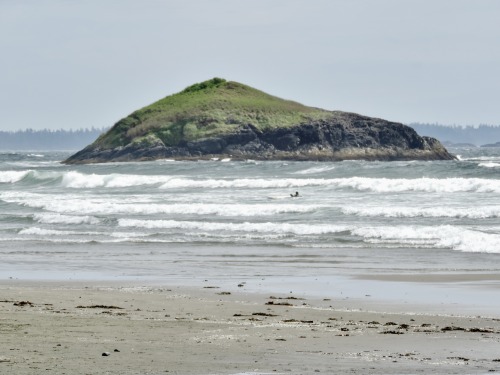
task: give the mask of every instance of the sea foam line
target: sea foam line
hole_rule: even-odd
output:
[[[477,252],[500,253],[500,234],[496,233],[488,233],[477,231],[472,229],[448,225],[443,225],[439,226],[424,226],[426,227],[412,226],[376,227],[357,228],[350,233],[363,237],[366,242],[379,243],[398,243],[417,246],[425,245],[425,247],[446,248],[466,252]]]
[[[6,171],[0,172],[0,182],[7,183],[16,183],[31,173],[34,180],[61,179],[60,183],[64,187],[76,189],[85,188],[120,188],[137,186],[158,185],[160,189],[182,189],[186,188],[201,189],[241,188],[260,189],[297,188],[311,186],[329,186],[333,188],[342,189],[348,188],[363,191],[369,191],[385,193],[411,191],[452,193],[457,192],[487,192],[500,193],[500,180],[475,178],[448,178],[444,179],[430,178],[400,179],[357,177],[327,179],[321,178],[261,178],[219,179],[207,178],[193,179],[176,176],[152,175],[135,175],[113,174],[100,175],[96,174],[86,174],[74,171],[64,172],[34,172],[30,170],[24,171]]]
[[[44,224],[70,224],[74,225],[85,224],[97,225],[102,221],[97,218],[92,216],[80,216],[64,215],[56,213],[39,213],[33,215],[33,219],[38,222]]]
[[[349,178],[329,179],[237,179],[233,180],[213,179],[196,180],[181,178],[173,178],[159,187],[163,189],[190,188],[216,189],[221,188],[250,188],[254,189],[279,188],[294,188],[310,186],[330,186],[334,188],[349,188],[362,191],[370,191],[383,193],[413,191],[430,192],[444,192],[448,193],[461,192],[491,192],[500,193],[500,181],[491,179],[467,178],[449,178],[445,179],[427,178],[405,179],[372,178],[358,177],[353,177]]]
[[[189,221],[162,220],[119,219],[117,224],[121,227],[130,227],[152,229],[183,229],[194,230],[217,231],[257,232],[268,233],[288,233],[300,235],[335,233],[346,231],[350,227],[343,225],[315,224],[317,225],[303,224],[277,223],[270,222],[262,223],[252,223],[248,222],[242,223],[227,223],[211,222]]]
[[[484,163],[479,163],[478,165],[479,167],[490,168],[500,168],[500,163],[491,162],[488,162]]]
[[[389,207],[345,207],[341,209],[342,213],[349,215],[353,215],[365,217],[398,217],[402,218],[423,217],[435,218],[439,217],[456,218],[466,218],[479,219],[496,218],[500,217],[500,206],[474,207],[455,208],[451,207],[404,207],[393,206]]]
[[[211,232],[256,232],[263,235],[267,233],[279,234],[304,235],[323,235],[350,232],[351,236],[359,237],[367,243],[383,245],[383,243],[402,246],[446,248],[466,252],[481,252],[500,253],[500,233],[487,233],[471,229],[448,225],[436,226],[403,226],[359,227],[343,225],[315,224],[263,223],[229,223],[162,220],[119,219],[117,224],[121,227],[129,227],[149,229],[167,229],[200,230]]]
[[[77,224],[78,219],[83,223],[94,224],[95,218],[76,219],[78,216],[69,215],[110,215],[115,214],[140,215],[163,214],[188,215],[244,216],[269,216],[287,213],[304,213],[313,212],[325,206],[322,205],[290,204],[227,204],[197,203],[183,204],[175,203],[171,204],[149,203],[129,203],[107,202],[103,200],[82,199],[81,197],[72,199],[56,200],[51,197],[37,197],[26,196],[22,197],[0,197],[6,202],[19,204],[29,207],[42,209],[66,216],[57,216],[45,214],[37,214],[35,220],[47,223],[51,220],[60,223]]]

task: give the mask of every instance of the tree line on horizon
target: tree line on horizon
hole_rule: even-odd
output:
[[[91,128],[72,130],[63,130],[65,129],[53,130],[48,129],[38,130],[29,129],[14,131],[0,131],[0,150],[14,151],[31,150],[41,150],[45,151],[58,150],[66,150],[70,151],[79,150],[94,142],[101,134],[108,130],[108,128],[97,128],[93,127]],[[411,123],[408,125],[416,130],[419,135],[433,137],[444,143],[448,142],[453,143],[472,144],[478,146],[500,142],[500,125],[494,125],[482,124],[478,126],[451,126],[438,124],[420,123]]]
[[[0,150],[17,151],[21,151],[25,150],[32,151],[38,150],[43,151],[67,150],[70,151],[79,150],[96,140],[98,136],[107,130],[107,128],[98,128],[92,127],[92,128],[69,130],[60,129],[56,130],[47,129],[39,130],[28,129],[15,131],[0,131]]]
[[[439,124],[419,123],[411,123],[408,125],[416,130],[419,135],[434,137],[443,143],[466,144],[470,144],[478,146],[500,142],[500,125],[481,124],[478,126],[456,126],[458,125],[448,126]]]

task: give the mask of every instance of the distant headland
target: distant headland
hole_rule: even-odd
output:
[[[414,129],[402,124],[346,112],[325,110],[306,106],[299,103],[278,98],[243,84],[218,78],[195,84],[176,94],[168,96],[123,118],[91,144],[67,159],[63,163],[74,164],[152,160],[167,158],[187,160],[218,158],[269,160],[316,160],[320,161],[361,160],[450,160],[455,159],[439,141],[433,138],[419,136]]]

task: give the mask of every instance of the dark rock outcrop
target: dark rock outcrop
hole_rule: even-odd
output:
[[[334,161],[350,159],[371,160],[448,160],[456,159],[443,146],[440,142],[433,138],[420,136],[411,128],[402,124],[345,112],[332,112],[331,118],[302,123],[295,126],[280,127],[268,130],[260,130],[251,124],[240,125],[231,133],[189,141],[181,141],[174,147],[165,145],[160,139],[153,136],[146,141],[132,142],[127,145],[109,149],[103,149],[93,143],[64,162],[69,164],[151,160],[166,158],[183,159],[207,159],[217,157],[221,158],[269,160],[309,160]]]

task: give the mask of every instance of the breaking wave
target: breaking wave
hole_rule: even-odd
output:
[[[382,178],[360,177],[336,178],[226,178],[186,178],[177,176],[161,175],[105,174],[89,174],[73,171],[60,172],[53,171],[49,172],[27,170],[23,171],[0,171],[0,183],[15,183],[26,180],[34,184],[51,180],[63,187],[75,189],[114,188],[123,188],[139,186],[156,186],[162,190],[177,189],[277,189],[309,187],[330,187],[334,189],[352,189],[360,191],[370,191],[382,193],[413,192],[429,192],[444,193],[467,192],[483,192],[500,193],[500,180],[480,178]],[[318,173],[322,170],[332,169],[333,167],[326,166],[312,168],[294,173],[304,175]],[[492,168],[500,167],[499,163],[488,162],[490,163],[482,163],[483,167]]]
[[[344,232],[350,228],[344,225],[316,224],[318,225],[302,224],[278,223],[269,222],[263,223],[253,223],[249,222],[241,223],[228,223],[210,222],[188,221],[164,220],[149,220],[127,219],[119,219],[117,224],[121,227],[129,227],[153,229],[181,229],[194,230],[217,231],[259,232],[266,233],[288,233],[300,235],[335,233]]]
[[[102,221],[97,218],[90,216],[76,216],[64,215],[56,213],[39,213],[33,215],[33,219],[38,222],[44,224],[72,224],[70,225],[86,224],[97,225]]]
[[[368,242],[379,244],[383,243],[387,243],[438,248],[446,248],[466,252],[479,252],[500,253],[500,234],[494,233],[487,233],[459,227],[448,225],[430,227],[406,226],[382,227],[358,228],[352,231],[352,234],[362,236]]]
[[[447,218],[468,218],[475,219],[498,218],[500,217],[500,206],[476,207],[452,208],[454,207],[392,207],[368,207],[358,208],[348,207],[342,208],[342,213],[349,215],[354,215],[366,217],[393,217],[398,218],[425,217],[436,218],[440,217]]]
[[[137,202],[129,203],[117,200],[91,199],[83,199],[79,197],[68,196],[63,199],[55,199],[31,194],[15,197],[4,194],[0,198],[6,202],[19,204],[28,207],[43,209],[53,213],[43,213],[34,215],[35,220],[46,223],[75,224],[96,224],[100,220],[92,216],[80,216],[84,215],[116,215],[120,214],[133,215],[151,215],[158,214],[181,215],[204,215],[249,217],[254,216],[269,216],[290,213],[306,213],[316,211],[325,206],[319,205],[301,204],[223,204],[201,203],[173,203],[169,204],[149,202]]]
[[[30,170],[25,170],[27,171],[0,171],[0,183],[15,183],[21,180],[27,176],[28,174],[34,172]]]

